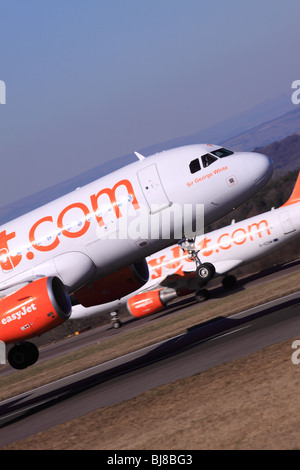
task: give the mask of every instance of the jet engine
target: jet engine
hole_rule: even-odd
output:
[[[22,342],[23,340],[37,336],[50,330],[67,320],[70,316],[71,312],[71,301],[64,285],[58,277],[43,277],[24,286],[13,293],[5,297],[0,300],[0,340],[6,343]]]
[[[136,263],[130,265],[104,277],[97,280],[86,286],[76,291],[74,294],[75,300],[85,307],[89,307],[119,299],[142,287],[148,280],[149,276],[149,272],[147,263],[145,259],[144,259]]]
[[[161,311],[166,304],[177,297],[177,294],[175,290],[170,288],[165,288],[163,289],[159,289],[138,294],[130,298],[127,302],[127,309],[135,318],[139,318],[147,316]]]

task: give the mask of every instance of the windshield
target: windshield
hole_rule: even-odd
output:
[[[210,154],[206,154],[201,157],[203,166],[205,168],[210,165],[215,161],[217,160],[217,158]]]
[[[233,154],[234,152],[230,150],[223,148],[221,148],[217,150],[211,152],[211,154],[215,154],[214,155],[221,158],[226,157]]]
[[[219,159],[217,158],[223,158],[233,154],[234,152],[230,150],[223,148],[219,149],[211,152],[201,156],[201,164],[200,163],[200,159],[198,158],[195,159],[191,161],[189,165],[190,171],[192,174],[197,172],[201,170],[201,166],[202,164],[202,168],[206,168],[207,167],[213,163]]]

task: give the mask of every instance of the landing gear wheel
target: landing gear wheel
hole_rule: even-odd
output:
[[[114,320],[112,323],[113,328],[117,329],[121,327],[122,326],[122,322],[118,319],[119,320]]]
[[[117,329],[121,327],[122,326],[122,322],[120,321],[118,317],[118,312],[116,311],[112,311],[114,312],[110,312],[111,319],[112,325],[113,328]]]
[[[211,279],[214,275],[215,274],[215,270],[214,266],[210,263],[204,263],[197,266],[196,270],[196,274],[199,279],[206,282]]]
[[[209,291],[206,289],[201,289],[195,293],[195,298],[197,301],[198,302],[203,302],[209,299]]]
[[[34,364],[38,360],[39,354],[38,348],[32,343],[28,342],[24,342],[16,345],[9,351],[8,356],[8,361],[11,366],[12,367],[19,370],[25,369],[25,368]]]

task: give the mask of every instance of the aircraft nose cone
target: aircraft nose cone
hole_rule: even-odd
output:
[[[273,171],[273,162],[270,158],[265,155],[258,153],[252,152],[254,153],[249,153],[247,159],[245,163],[247,173],[249,177],[252,177],[254,184],[261,187],[265,185],[267,181],[271,178]]]

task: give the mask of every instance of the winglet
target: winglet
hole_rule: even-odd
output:
[[[141,162],[143,159],[145,159],[145,157],[139,153],[138,152],[134,152],[134,153]]]
[[[293,204],[300,202],[300,172],[299,172],[294,188],[292,193],[290,197],[281,207]]]

